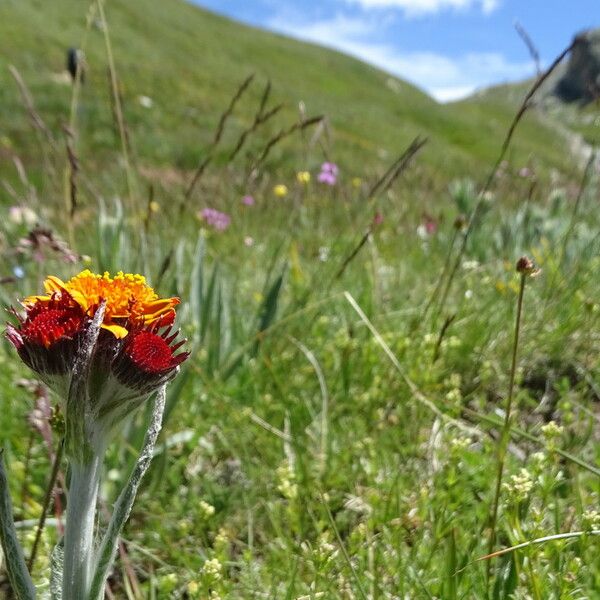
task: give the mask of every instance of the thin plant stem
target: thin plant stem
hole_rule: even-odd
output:
[[[431,308],[440,291],[449,270],[452,256],[459,231],[457,228],[455,228],[446,253],[446,257],[443,268],[439,276],[435,287],[423,311],[418,323],[424,323]],[[443,309],[441,305],[437,313],[438,313]],[[438,318],[436,313],[436,317],[434,321]]]
[[[30,572],[33,570],[38,547],[44,527],[50,502],[53,495],[63,453],[64,440],[61,440],[58,446],[54,459],[50,480],[47,488],[39,521],[37,527],[34,541],[28,563],[28,568]]]
[[[596,161],[596,152],[592,152],[585,168],[581,183],[573,208],[570,221],[566,232],[564,236],[559,256],[558,266],[559,270],[563,266],[566,255],[568,245],[576,224],[580,205],[592,173],[592,168]]]
[[[76,150],[77,139],[76,130],[76,119],[84,73],[83,66],[78,61],[75,77],[73,83],[69,116],[69,123],[67,133],[67,139],[71,138],[72,149],[74,153]],[[74,217],[74,209],[70,183],[73,168],[71,160],[67,160],[63,175],[64,197],[65,212],[68,216],[67,223],[68,237],[70,248],[75,248]],[[88,37],[96,12],[96,4],[91,4],[86,18],[86,26],[81,46],[82,51],[85,49]]]
[[[165,385],[163,385],[156,397],[152,414],[140,454],[127,483],[121,492],[114,506],[113,513],[96,553],[86,598],[90,600],[102,600],[110,569],[114,560],[118,545],[118,540],[124,526],[131,512],[140,483],[146,472],[152,459],[156,442],[162,426],[166,397]]]
[[[328,439],[329,437],[329,394],[325,378],[320,365],[312,351],[298,340],[290,336],[292,342],[305,356],[315,371],[321,392],[322,399],[321,412],[320,451],[319,462],[320,460],[319,472],[322,477],[326,470],[328,457],[329,445]]]
[[[518,298],[511,366],[508,394],[506,404],[504,421],[498,448],[497,465],[497,473],[494,498],[490,518],[490,537],[488,547],[488,553],[492,554],[496,539],[496,530],[500,496],[506,454],[510,437],[512,407],[514,395],[514,386],[517,363],[517,356],[521,325],[523,300],[527,273],[521,273],[520,285]],[[488,581],[489,579],[489,565],[487,571]]]
[[[125,169],[126,179],[130,203],[130,208],[137,212],[137,205],[133,203],[137,198],[134,192],[134,181],[128,147],[127,137],[118,84],[116,70],[108,28],[103,6],[104,0],[97,0],[97,4],[103,31],[108,62],[111,86],[121,144],[121,148],[125,165]]]
[[[559,250],[556,261],[556,265],[552,272],[545,287],[544,302],[541,310],[539,314],[539,322],[547,318],[546,312],[551,300],[551,291],[556,290],[557,278],[563,269],[567,253],[567,249],[576,225],[579,214],[580,205],[592,175],[593,167],[596,162],[597,153],[593,150],[586,164],[572,210],[570,219]],[[566,276],[562,282],[568,287],[569,281]],[[574,273],[575,269],[568,271]]]
[[[332,515],[328,504],[322,492],[320,492],[322,502],[326,512],[330,525],[333,530],[344,558],[356,583],[357,589],[362,600],[367,600],[368,597],[364,589],[360,579],[348,553]]]
[[[78,68],[76,74],[75,81],[74,79],[70,106],[69,119],[69,130],[75,132],[76,125],[77,109],[79,102],[82,83],[83,71]],[[86,25],[81,45],[80,44],[82,51],[85,51],[92,24],[96,16],[97,3],[92,3],[89,8],[86,19]]]

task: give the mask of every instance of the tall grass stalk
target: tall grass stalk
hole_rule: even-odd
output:
[[[498,446],[496,482],[494,496],[490,518],[490,534],[488,546],[488,553],[492,553],[496,540],[496,532],[498,512],[505,461],[508,445],[510,438],[512,408],[514,396],[514,388],[517,363],[517,358],[523,311],[523,302],[526,280],[531,273],[524,269],[518,269],[523,259],[521,259],[517,264],[517,269],[520,270],[520,284],[517,302],[517,313],[516,315],[508,393],[505,410],[504,421]],[[488,562],[487,576],[489,581],[490,570]]]
[[[313,352],[300,341],[290,336],[292,342],[305,356],[313,368],[317,377],[321,394],[320,433],[319,470],[320,475],[323,476],[326,470],[327,464],[329,443],[328,439],[329,435],[329,394],[325,378],[321,367]]]
[[[439,274],[437,283],[423,311],[419,320],[416,324],[417,328],[420,324],[425,322],[429,312],[439,294],[443,284],[448,274],[455,245],[460,230],[455,227],[446,253],[446,256],[442,270]],[[433,321],[435,322],[439,313],[444,308],[441,305],[436,312],[436,315]]]
[[[563,266],[566,255],[569,242],[575,228],[577,221],[580,205],[591,176],[592,174],[592,168],[596,163],[597,152],[593,151],[590,156],[586,165],[578,193],[572,211],[570,221],[563,239],[559,256],[558,266],[559,270]]]
[[[129,154],[126,130],[121,102],[115,65],[110,38],[108,24],[105,16],[104,7],[104,0],[97,0],[97,5],[103,32],[109,68],[111,86],[121,145],[121,149],[125,166],[126,180],[130,204],[130,208],[137,214],[137,198],[135,192],[134,178]]]
[[[65,213],[67,216],[67,230],[68,240],[71,248],[75,248],[74,213],[76,208],[73,197],[72,189],[72,183],[74,176],[73,162],[71,159],[71,155],[75,156],[77,144],[76,119],[78,110],[83,79],[84,74],[82,65],[78,63],[72,89],[69,116],[69,123],[67,131],[68,149],[68,155],[63,174],[63,182]],[[83,52],[86,46],[91,26],[96,16],[96,4],[95,2],[90,5],[86,18],[86,25],[81,45],[81,49]]]

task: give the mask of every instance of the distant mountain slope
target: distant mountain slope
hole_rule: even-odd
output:
[[[297,120],[299,101],[305,105],[308,115],[325,114],[332,125],[331,156],[359,173],[368,166],[390,159],[420,133],[431,139],[421,159],[431,172],[444,177],[479,172],[494,160],[514,111],[512,104],[488,95],[449,105],[440,105],[412,85],[340,53],[233,22],[179,0],[109,0],[106,10],[128,125],[139,162],[171,165],[179,169],[192,169],[202,148],[210,141],[216,122],[240,82],[250,73],[256,73],[256,80],[249,94],[236,110],[223,146],[229,151],[242,126],[249,123],[267,78],[273,83],[272,103],[285,102],[285,108],[268,130],[272,132]],[[67,47],[79,46],[84,38],[88,70],[79,115],[82,147],[99,162],[117,146],[113,126],[103,34],[96,19],[86,35],[85,25],[88,3],[77,0],[4,0],[0,5],[0,134],[25,156],[29,165],[38,162],[38,148],[7,65],[15,65],[29,86],[41,115],[56,132],[68,117],[72,89],[62,75]],[[511,155],[514,160],[526,162],[534,155],[544,167],[571,168],[565,159],[563,139],[550,126],[531,115],[520,127]],[[284,143],[278,159],[283,165],[287,159]]]

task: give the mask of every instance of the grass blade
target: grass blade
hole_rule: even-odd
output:
[[[256,355],[262,338],[260,334],[269,328],[274,321],[277,310],[278,302],[287,267],[284,267],[283,272],[276,279],[269,289],[261,306],[259,314],[258,334],[259,334],[254,347],[254,355]]]
[[[0,454],[0,537],[10,583],[18,600],[35,600],[36,592],[25,562],[23,551],[19,543],[16,533],[7,476],[5,470],[2,450]]]

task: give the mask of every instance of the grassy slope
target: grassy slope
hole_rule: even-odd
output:
[[[191,169],[196,163],[200,149],[209,141],[210,132],[237,86],[249,73],[256,73],[260,83],[251,92],[258,101],[262,84],[268,77],[274,82],[274,102],[286,102],[285,115],[279,116],[279,126],[294,121],[299,100],[304,102],[309,114],[326,114],[334,127],[332,156],[344,165],[374,165],[386,151],[390,157],[402,150],[417,133],[431,137],[422,160],[440,174],[462,174],[474,167],[481,168],[493,162],[512,115],[513,107],[475,100],[448,106],[441,106],[414,87],[342,54],[244,26],[204,11],[182,1],[114,0],[106,6],[128,120],[135,146],[143,162]],[[0,61],[16,65],[31,88],[42,116],[55,128],[67,119],[71,86],[54,82],[53,75],[62,71],[66,47],[79,45],[84,35],[86,4],[75,0],[57,0],[49,4],[33,0],[11,0],[0,5]],[[98,156],[114,146],[102,32],[93,25],[85,48],[90,69],[80,116],[84,144]],[[535,154],[544,165],[564,168],[561,140],[551,129],[532,118],[522,125],[515,143],[514,160],[526,161]],[[18,101],[18,94],[4,64],[0,70],[0,127],[20,147],[27,146],[30,130]],[[234,118],[246,124],[254,107],[247,102]],[[142,108],[136,98],[141,94],[150,96],[156,103],[151,110]],[[29,161],[35,162],[34,147],[29,144]]]
[[[560,126],[565,126],[574,133],[581,135],[583,140],[589,145],[596,146],[600,140],[600,102],[593,103],[583,106],[576,103],[566,104],[551,96],[551,91],[565,70],[562,63],[543,84],[536,98],[544,108],[544,116],[559,122]],[[494,86],[479,91],[471,98],[456,104],[459,110],[463,109],[467,103],[475,102],[489,109],[490,103],[500,104],[516,112],[521,103],[523,98],[533,83],[533,78],[519,82]]]

